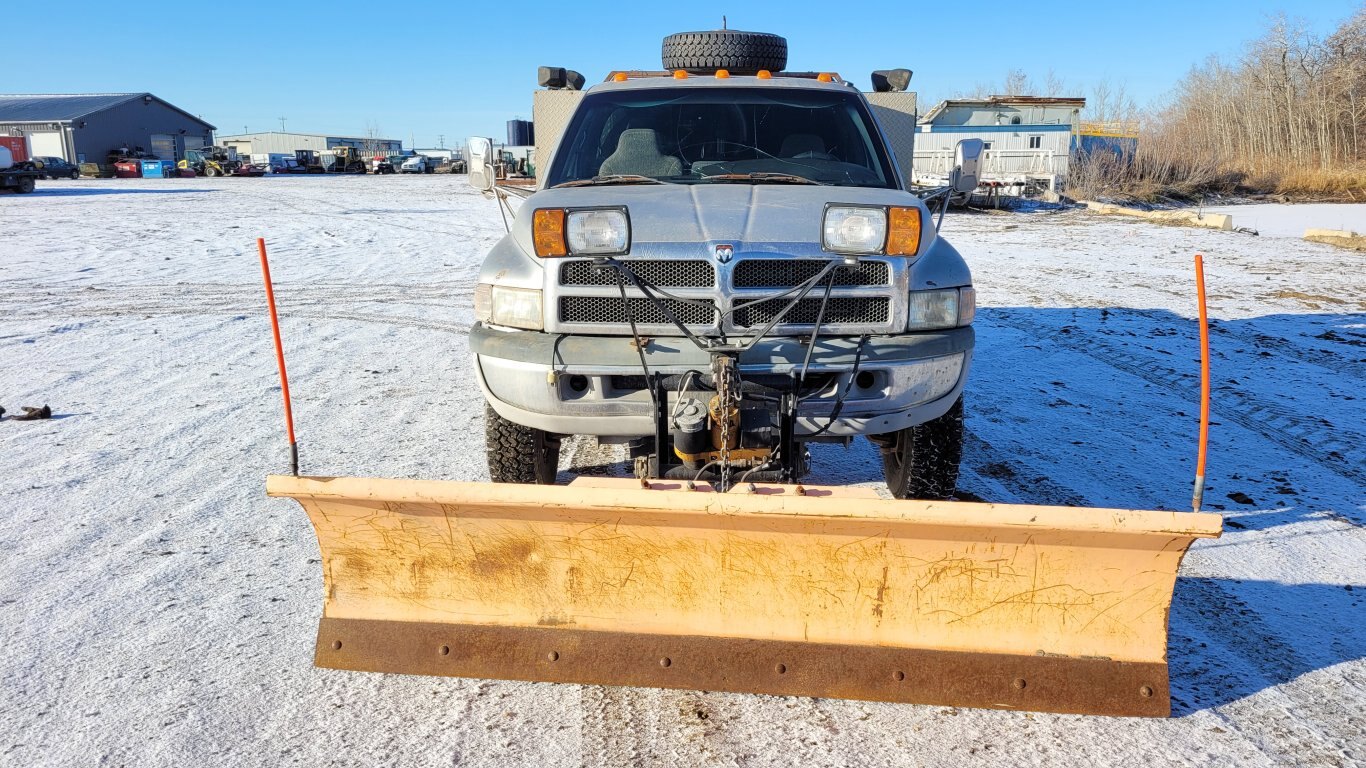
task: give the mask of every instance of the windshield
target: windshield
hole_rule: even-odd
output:
[[[548,175],[547,187],[602,177],[640,177],[671,183],[763,183],[810,182],[842,186],[895,187],[894,177],[880,139],[857,93],[795,88],[692,88],[656,88],[587,94],[569,126]]]

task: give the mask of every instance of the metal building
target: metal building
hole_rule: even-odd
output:
[[[1067,174],[1071,155],[1078,145],[1081,111],[1086,104],[1083,98],[1020,96],[992,96],[986,99],[945,100],[928,112],[920,121],[916,138],[914,169],[918,183],[935,184],[947,176],[952,166],[954,149],[959,139],[980,138],[986,146],[982,178],[986,181],[1023,185],[1035,181],[1055,190]]]
[[[397,154],[402,152],[402,141],[393,139],[339,136],[271,131],[218,136],[219,145],[235,149],[239,155],[266,154],[291,154],[297,150],[310,150],[325,152],[340,147],[353,147],[365,153],[386,154]]]
[[[26,136],[33,156],[56,156],[75,163],[87,162],[104,163],[111,150],[141,148],[164,160],[181,160],[185,150],[211,144],[215,126],[149,93],[111,94],[0,94],[0,135]]]

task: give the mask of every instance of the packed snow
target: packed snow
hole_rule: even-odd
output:
[[[466,338],[479,259],[504,231],[496,206],[452,176],[43,182],[35,195],[0,197],[0,406],[52,405],[51,421],[0,421],[0,765],[25,766],[367,766],[794,765],[1344,766],[1366,764],[1366,286],[1363,255],[1286,238],[1168,227],[1072,212],[950,214],[943,231],[970,259],[979,293],[978,346],[970,382],[962,496],[997,501],[1181,510],[1189,504],[1200,387],[1191,254],[1206,254],[1215,381],[1207,505],[1227,515],[1222,539],[1197,542],[1183,564],[1169,625],[1173,719],[1114,719],[803,698],[352,673],[313,668],[311,655],[323,594],[317,545],[305,515],[292,500],[264,497],[264,475],[287,467],[279,388],[253,238],[267,237],[280,306],[304,472],[485,481],[481,397],[472,374]],[[876,451],[865,443],[817,447],[813,482],[881,484]],[[579,439],[565,445],[560,475],[620,471],[621,452]],[[1312,227],[1361,223],[1366,206],[1353,206]],[[1259,206],[1255,226],[1300,214],[1287,206]]]

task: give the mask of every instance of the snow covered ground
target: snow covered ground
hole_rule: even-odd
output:
[[[315,669],[310,662],[322,592],[316,544],[305,516],[293,501],[264,498],[263,476],[287,466],[277,382],[253,242],[261,234],[270,242],[305,472],[484,480],[481,399],[470,371],[466,338],[478,261],[503,230],[496,208],[451,176],[46,182],[33,196],[0,196],[0,405],[53,405],[52,421],[0,423],[0,766],[894,765],[1337,766],[1366,764],[1366,288],[1361,255],[1298,241],[1303,225],[1258,237],[1064,213],[950,215],[945,231],[970,258],[979,290],[978,350],[970,384],[963,494],[991,500],[1178,509],[1189,503],[1199,386],[1190,254],[1207,254],[1216,386],[1207,501],[1228,516],[1224,538],[1197,543],[1184,563],[1170,620],[1174,719],[1109,719],[813,699],[362,674]],[[864,444],[816,451],[816,482],[880,483],[875,451]],[[580,441],[563,451],[562,475],[605,470],[620,455]],[[1363,227],[1364,206],[1314,226]],[[1261,206],[1262,216],[1296,215],[1296,210]]]
[[[1366,204],[1322,203],[1290,205],[1258,203],[1254,204],[1208,207],[1205,212],[1233,215],[1234,226],[1248,228],[1258,231],[1261,236],[1302,239],[1305,229],[1314,228],[1366,232]]]

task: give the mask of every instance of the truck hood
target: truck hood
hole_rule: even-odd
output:
[[[705,183],[699,184],[622,185],[541,190],[527,199],[519,211],[513,233],[526,253],[533,253],[530,212],[539,208],[627,207],[631,225],[631,256],[682,256],[684,251],[709,251],[719,244],[733,245],[737,253],[781,253],[796,256],[821,256],[821,230],[824,208],[829,204],[921,206],[924,229],[920,252],[924,254],[935,237],[930,218],[919,198],[903,190],[872,188],[777,184]]]

